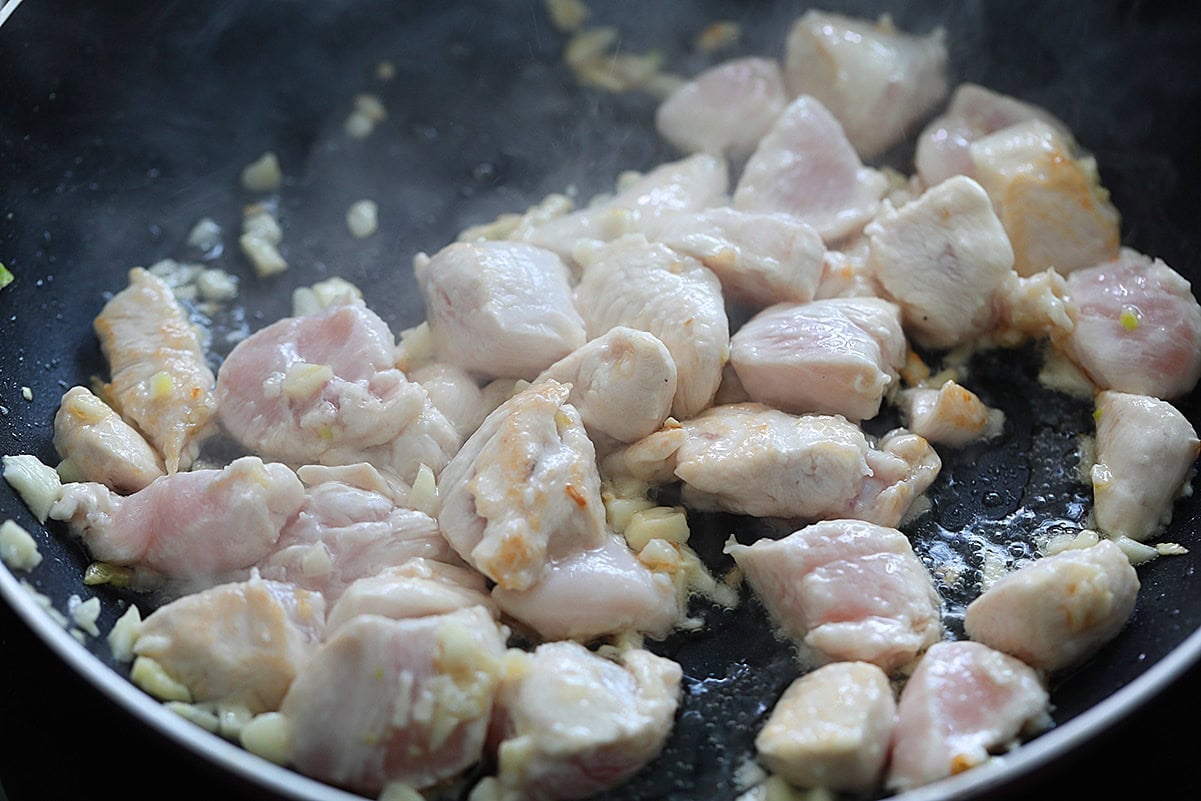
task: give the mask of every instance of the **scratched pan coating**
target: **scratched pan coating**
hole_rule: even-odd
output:
[[[65,17],[46,3],[28,0],[0,31],[0,81],[7,111],[0,123],[0,257],[19,278],[0,294],[1,453],[31,452],[53,464],[50,423],[63,389],[105,372],[90,322],[131,266],[190,256],[183,243],[192,223],[208,215],[225,228],[227,249],[211,263],[240,277],[239,303],[212,319],[214,363],[242,335],[289,312],[292,288],[338,274],[363,288],[370,306],[398,331],[422,320],[411,268],[413,254],[438,249],[464,228],[572,188],[581,199],[609,188],[622,170],[642,170],[678,156],[653,133],[654,100],[638,93],[613,94],[578,86],[561,60],[564,37],[551,26],[540,2],[412,3],[366,1],[323,5],[277,2],[88,4]],[[1201,88],[1193,50],[1200,29],[1183,4],[997,2],[829,3],[822,7],[868,17],[887,10],[905,31],[946,27],[952,82],[970,80],[1048,107],[1096,155],[1103,181],[1123,215],[1123,242],[1166,261],[1192,281],[1199,275],[1197,186],[1201,168],[1192,140]],[[987,354],[973,363],[968,384],[1007,415],[999,441],[944,453],[944,471],[930,492],[931,510],[906,528],[927,563],[950,559],[978,568],[982,542],[1021,558],[1039,527],[1079,528],[1086,519],[1090,495],[1075,474],[1076,434],[1091,430],[1091,408],[1039,385],[1035,349]],[[749,597],[732,613],[696,604],[706,629],[647,646],[681,661],[686,673],[680,714],[669,746],[650,768],[605,799],[726,799],[771,703],[800,669],[787,646],[773,637],[761,607]],[[913,799],[982,797],[1060,755],[1153,694],[1200,654],[1201,593],[1186,590],[1196,569],[1198,506],[1193,498],[1180,501],[1166,539],[1184,544],[1190,553],[1142,566],[1139,604],[1128,628],[1093,660],[1051,686],[1057,726],[997,769],[980,769],[915,792]],[[0,585],[7,603],[61,658],[148,726],[200,753],[207,763],[281,797],[340,798],[333,790],[263,763],[171,717],[129,684],[100,637],[80,645],[43,620],[4,573]],[[689,49],[693,36],[710,21],[729,19],[741,24],[742,40],[720,56],[781,53],[786,25],[806,8],[796,3],[704,2],[672,4],[596,3],[591,24],[616,24],[627,52],[661,51],[668,69],[688,75],[713,61]],[[248,195],[237,185],[240,168],[268,149],[278,154],[286,177],[278,205],[290,270],[260,281],[232,245]],[[27,579],[61,609],[79,586],[87,555],[58,527],[40,527],[5,485],[0,484],[0,510],[34,532],[47,559]],[[746,542],[786,531],[728,514],[693,517],[693,545],[718,573],[731,566],[720,547],[731,534]],[[355,93],[380,95],[389,115],[365,141],[351,140],[341,130]],[[365,197],[379,203],[380,230],[365,241],[349,237],[343,217],[348,205]],[[957,633],[970,585],[946,593],[947,627]],[[131,597],[101,588],[105,631]],[[886,156],[887,163],[908,170],[911,141]],[[381,60],[394,65],[396,77],[381,83],[373,72]],[[1196,426],[1199,417],[1195,393],[1179,403]]]

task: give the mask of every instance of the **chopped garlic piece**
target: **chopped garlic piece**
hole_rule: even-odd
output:
[[[1155,547],[1137,541],[1125,536],[1120,536],[1115,541],[1132,564],[1136,566],[1150,561],[1158,557],[1159,553]]]
[[[290,727],[288,719],[278,712],[267,712],[256,716],[246,723],[241,729],[240,738],[241,745],[248,751],[276,764],[285,765],[289,762],[290,742]]]
[[[104,562],[94,562],[89,564],[84,573],[84,584],[88,586],[102,585],[106,584],[115,587],[128,587],[133,583],[134,572],[131,567],[119,566]]]
[[[709,24],[699,32],[693,41],[693,48],[701,53],[708,55],[730,48],[738,42],[741,35],[741,28],[737,22],[726,20],[720,20]]]
[[[636,551],[640,551],[653,539],[661,539],[669,542],[686,543],[690,534],[686,515],[683,507],[670,507],[656,506],[633,513],[623,533],[631,548]]]
[[[133,649],[141,629],[142,620],[139,609],[135,605],[131,605],[114,624],[107,637],[107,642],[114,658],[122,662],[129,662],[134,658]]]
[[[22,527],[10,518],[0,525],[0,558],[11,570],[31,570],[41,563],[43,558],[33,537]]]
[[[191,247],[198,249],[207,254],[217,255],[223,244],[222,238],[223,230],[215,220],[205,217],[195,223],[189,233],[186,242]]]
[[[1159,555],[1168,556],[1176,556],[1188,554],[1189,550],[1184,546],[1178,543],[1168,542],[1164,542],[1155,544],[1155,548]]]
[[[281,388],[285,396],[292,400],[305,400],[319,393],[323,387],[333,379],[334,375],[332,368],[328,365],[298,362],[289,366],[284,376]]]
[[[51,507],[62,496],[62,481],[56,470],[41,462],[36,456],[24,454],[18,455],[7,455],[3,457],[3,477],[20,496],[33,513],[40,523],[45,523]]]
[[[388,81],[394,78],[396,73],[395,67],[392,62],[385,60],[377,64],[375,73],[378,80],[384,81]]]
[[[288,267],[287,262],[274,244],[265,239],[248,234],[244,234],[238,239],[242,251],[251,262],[260,277],[265,277],[285,271]]]
[[[434,358],[434,342],[432,332],[427,322],[423,322],[414,327],[401,331],[398,340],[398,367],[407,372],[422,364],[429,362]]]
[[[282,174],[277,156],[273,152],[267,151],[253,162],[244,167],[241,174],[241,184],[246,190],[257,193],[271,192],[279,188],[282,181]]]
[[[346,223],[351,234],[356,238],[366,238],[375,233],[378,227],[378,207],[377,202],[367,199],[354,202],[349,208],[346,214]]]
[[[591,13],[589,7],[581,0],[546,0],[546,6],[552,22],[559,31],[569,33],[578,32]]]
[[[20,390],[23,398],[27,401],[33,401],[33,393],[31,388],[27,386],[22,386]]]
[[[237,278],[222,270],[214,268],[204,270],[197,276],[196,285],[202,298],[211,302],[225,302],[235,299],[238,291]]]
[[[168,701],[163,705],[168,709],[188,721],[202,728],[211,733],[217,733],[219,729],[219,720],[215,712],[207,706],[177,701]]]
[[[163,701],[171,701],[192,702],[191,691],[183,684],[177,681],[169,675],[160,663],[148,657],[138,656],[134,661],[130,673],[130,680],[151,695]]]
[[[431,516],[435,516],[438,508],[439,496],[435,477],[431,468],[423,463],[419,468],[408,497],[407,505],[414,510],[426,513]]]
[[[96,624],[101,610],[99,598],[93,597],[85,601],[75,594],[68,597],[67,610],[75,626],[92,636],[99,636],[100,632]]]
[[[352,283],[340,277],[333,277],[314,284],[310,287],[300,287],[294,290],[292,298],[292,316],[302,316],[317,313],[334,305],[352,304],[362,299],[362,292]]]

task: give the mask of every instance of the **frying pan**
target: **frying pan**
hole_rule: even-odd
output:
[[[237,184],[241,167],[271,149],[286,175],[279,203],[290,270],[261,280],[231,246],[210,262],[240,277],[239,303],[212,318],[214,361],[241,335],[288,313],[292,289],[337,274],[365,289],[371,306],[398,331],[422,319],[410,258],[450,242],[458,231],[574,186],[580,199],[611,188],[616,175],[677,157],[649,126],[656,101],[640,93],[612,94],[578,86],[560,60],[565,39],[548,21],[542,3],[496,0],[451,4],[367,0],[319,5],[286,0],[72,4],[27,0],[0,30],[0,258],[18,278],[0,294],[0,453],[32,453],[54,464],[51,422],[62,391],[105,371],[89,322],[131,266],[190,256],[182,244],[193,222],[212,216],[233,243],[247,194]],[[1194,145],[1201,99],[1201,26],[1185,2],[976,2],[831,2],[822,7],[868,17],[887,11],[907,31],[946,27],[954,81],[971,80],[1045,106],[1065,120],[1095,156],[1122,217],[1124,243],[1159,257],[1193,281],[1199,276],[1200,161]],[[154,765],[170,774],[170,783],[231,798],[346,798],[343,794],[264,762],[174,717],[126,681],[102,637],[77,640],[45,614],[7,571],[0,571],[3,720],[23,737],[0,750],[0,778],[14,800],[107,788],[137,792],[136,765]],[[1113,765],[1145,766],[1144,790],[1193,777],[1181,739],[1154,737],[1168,721],[1186,719],[1201,686],[1201,594],[1196,589],[1199,513],[1196,497],[1180,501],[1165,539],[1185,544],[1189,553],[1142,566],[1139,604],[1127,629],[1090,662],[1051,685],[1057,727],[1002,760],[912,793],[912,800],[1009,798],[1046,792],[1111,790]],[[1024,350],[987,355],[974,368],[975,388],[1010,419],[1000,444],[949,452],[928,513],[909,529],[924,557],[950,547],[971,561],[971,532],[1015,542],[1015,556],[1040,520],[1071,528],[1083,524],[1088,492],[1072,478],[1073,430],[1088,429],[1087,409],[1037,385],[1037,353]],[[733,777],[772,701],[798,668],[750,599],[729,615],[707,610],[709,635],[675,637],[651,647],[679,658],[686,670],[684,700],[673,740],[651,768],[607,798],[732,799]],[[693,36],[708,22],[730,18],[742,24],[742,39],[722,56],[780,53],[785,31],[804,3],[704,1],[686,4],[596,3],[591,24],[617,23],[627,52],[661,51],[671,70],[688,75],[713,61],[689,48]],[[46,559],[24,579],[62,611],[72,594],[102,598],[101,631],[107,631],[133,596],[79,583],[88,557],[59,527],[39,525],[7,486],[0,484],[0,512],[33,532]],[[755,522],[717,514],[695,520],[694,545],[713,561],[730,531],[747,540],[764,532]],[[378,93],[390,115],[366,141],[346,138],[341,125],[359,91]],[[378,201],[382,228],[365,241],[346,234],[344,210],[361,197]],[[1195,393],[1178,404],[1196,425],[1201,418]],[[949,598],[947,623],[955,631],[964,598]],[[383,60],[395,65],[396,78],[382,83],[373,70]],[[886,157],[906,169],[912,142]]]

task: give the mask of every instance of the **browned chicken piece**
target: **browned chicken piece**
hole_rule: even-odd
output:
[[[164,473],[162,459],[139,432],[125,421],[110,407],[85,387],[78,386],[70,389],[63,397],[54,421],[54,445],[63,462],[59,471],[82,481],[100,483],[121,494],[136,492]]]
[[[1071,142],[1057,129],[1038,119],[1007,127],[970,144],[974,176],[989,194],[1011,242],[1015,256],[1014,269],[1025,277],[1052,267],[1063,274],[1117,257],[1120,244],[1120,217],[1100,182],[1095,162],[1090,157],[1076,158]]]
[[[111,379],[104,389],[104,396],[126,420],[135,426],[160,453],[167,473],[188,469],[198,453],[201,440],[216,430],[212,424],[216,411],[215,380],[196,331],[166,283],[141,267],[129,271],[129,286],[107,302],[93,324],[109,366]]]

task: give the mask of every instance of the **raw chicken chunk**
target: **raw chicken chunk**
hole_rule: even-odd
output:
[[[567,401],[577,408],[583,423],[595,440],[600,436],[621,442],[630,442],[647,436],[659,428],[670,413],[677,389],[677,368],[665,345],[652,334],[619,325],[590,341],[551,366],[536,379],[535,384],[550,379],[572,387]]]
[[[81,539],[94,559],[118,565],[138,565],[173,577],[201,578],[252,566],[272,550],[284,526],[297,514],[305,497],[303,486],[291,469],[279,463],[265,463],[256,456],[241,457],[224,468],[195,470],[158,478],[142,490],[125,497],[115,495],[104,485],[92,483],[64,484],[62,496],[51,508],[50,518],[66,522]]]
[[[892,790],[903,791],[919,787],[984,763],[991,752],[1013,744],[1020,734],[1048,725],[1049,696],[1035,671],[1019,660],[974,641],[938,642],[927,651],[901,693],[886,784]]]
[[[658,107],[655,118],[656,128],[662,137],[685,153],[701,152],[734,158],[744,157],[753,151],[761,137],[768,131],[789,101],[780,66],[775,60],[756,57],[748,57],[730,60],[707,69],[680,87]]]
[[[410,482],[422,463],[437,473],[462,442],[452,424],[433,405],[427,392],[395,367],[396,345],[386,322],[360,303],[335,305],[311,315],[285,318],[257,331],[236,345],[219,369],[217,387],[222,424],[248,450],[292,465],[317,464],[345,465],[368,461]]]
[[[612,196],[596,198],[586,207],[517,232],[511,236],[554,251],[567,261],[574,261],[577,249],[584,241],[608,242],[652,224],[659,215],[693,211],[726,204],[730,170],[724,159],[708,154],[696,154],[680,160],[663,164],[626,183]]]
[[[928,124],[922,132],[917,142],[914,159],[917,173],[927,186],[933,186],[955,175],[973,176],[974,172],[970,150],[971,143],[988,135],[1017,124],[1034,120],[1042,121],[1056,130],[1066,139],[1072,137],[1067,127],[1045,109],[993,91],[974,83],[963,83],[956,88],[946,111]]]
[[[401,783],[418,790],[456,775],[481,759],[505,646],[503,632],[485,609],[476,607],[447,614],[396,620],[368,613],[341,625],[321,646],[293,682],[280,708],[289,723],[292,765],[305,774],[362,793],[377,795],[388,783]]]
[[[544,640],[572,639],[585,642],[607,635],[635,632],[658,638],[666,636],[679,621],[682,613],[671,576],[649,570],[619,536],[607,535],[600,546],[575,553],[547,565],[536,583],[523,591],[496,586],[491,595],[504,613],[528,627]]]
[[[802,15],[792,26],[786,43],[785,80],[791,95],[811,95],[827,107],[845,129],[847,137],[862,158],[872,159],[899,141],[945,98],[948,88],[946,74],[947,52],[944,29],[938,28],[924,37],[899,32],[887,15],[876,22],[813,10]]]
[[[961,447],[970,443],[994,438],[1002,432],[1004,424],[1004,412],[987,407],[976,394],[951,380],[947,380],[939,388],[919,387],[902,390],[897,394],[896,403],[907,428],[933,443]]]
[[[104,388],[104,397],[126,421],[135,426],[158,451],[168,474],[187,469],[196,457],[202,439],[214,432],[213,421],[217,408],[213,376],[194,326],[166,283],[141,267],[129,271],[129,286],[109,299],[93,324],[110,369],[111,381]]]
[[[660,242],[677,251],[700,261],[718,276],[726,299],[751,308],[761,308],[779,302],[804,302],[812,299],[822,275],[826,248],[821,238],[811,226],[788,214],[743,212],[730,207],[719,207],[700,211],[664,215],[653,224],[643,227],[648,239]]]
[[[1016,657],[1036,669],[1050,673],[1078,665],[1118,634],[1133,612],[1140,584],[1136,571],[1121,548],[1112,541],[1105,540],[1084,549],[1071,549],[1040,559],[1003,577],[968,605],[964,622],[967,635],[973,640]]]
[[[290,584],[253,578],[245,582],[222,584],[182,597],[155,610],[142,622],[134,649],[135,655],[156,660],[170,676],[188,688],[194,701],[242,704],[253,713],[277,710],[291,682],[310,659],[324,636],[326,603],[320,594],[302,590]]]
[[[936,478],[942,463],[926,441],[903,430],[893,431],[873,446],[859,427],[838,416],[816,415],[794,416],[754,402],[715,407],[683,425],[684,435],[674,455],[674,475],[684,482],[685,503],[692,508],[715,509],[756,516],[811,520],[833,517],[849,517],[896,526],[912,503]]]
[[[102,400],[83,387],[78,386],[66,391],[54,419],[53,445],[63,462],[59,469],[64,474],[78,477],[82,481],[100,483],[119,493],[126,494],[145,488],[151,481],[165,473],[162,458],[139,433]]]
[[[996,298],[1012,273],[1013,253],[1004,229],[993,210],[989,197],[975,181],[958,175],[926,191],[922,196],[898,209],[886,211],[865,229],[870,238],[869,264],[886,294],[902,307],[906,330],[919,345],[943,350],[970,340],[991,329],[996,319]]]
[[[729,357],[729,325],[720,283],[715,274],[698,261],[638,235],[628,235],[598,250],[591,258],[576,289],[576,303],[586,322],[589,339],[598,337],[615,327],[622,326],[650,332],[665,345],[676,365],[678,383],[671,413],[678,418],[692,417],[710,404],[721,381],[722,369]]]
[[[681,668],[675,662],[636,648],[623,653],[618,664],[569,641],[543,644],[530,654],[514,655],[498,691],[494,726],[499,743],[497,750],[498,778],[502,798],[541,800],[585,798],[626,781],[657,756],[671,731],[680,694]]]
[[[403,488],[391,486],[369,464],[332,468],[305,465],[297,473],[308,486],[297,515],[282,531],[276,544],[257,564],[264,577],[291,583],[321,593],[332,606],[352,582],[418,558],[449,564],[462,564],[443,536],[435,520],[426,513],[402,506],[396,498]]]
[[[1078,309],[1076,323],[1071,335],[1060,342],[1063,352],[1085,372],[1099,388],[1148,395],[1170,401],[1191,391],[1201,376],[1201,306],[1193,295],[1190,283],[1160,259],[1153,259],[1130,249],[1123,249],[1118,259],[1071,273],[1067,280],[1069,294]]]
[[[495,607],[488,595],[484,577],[472,569],[420,557],[413,557],[403,563],[385,568],[374,574],[356,580],[349,585],[330,609],[326,622],[326,636],[360,615],[371,614],[398,619],[444,614],[476,606],[484,607],[496,615]]]
[[[537,582],[548,562],[601,545],[607,535],[594,447],[585,430],[578,411],[567,402],[571,387],[549,380],[527,388],[494,411],[443,471],[439,487],[442,501],[438,521],[447,540],[464,559],[505,589],[523,590]]]
[[[899,369],[905,365],[908,347],[902,327],[900,308],[891,302],[875,298],[821,300],[798,304],[777,304],[753,316],[731,339],[731,362],[749,399],[794,414],[809,412],[839,414],[853,421],[875,418],[885,397],[895,388]]]
[[[495,407],[492,393],[486,392],[468,372],[452,365],[436,362],[430,362],[414,368],[408,372],[408,377],[422,386],[427,392],[433,405],[451,424],[459,435],[464,440],[479,427],[483,420]]]
[[[733,206],[739,210],[763,213],[783,212],[795,216],[813,227],[827,244],[835,242],[859,231],[877,212],[888,185],[887,179],[878,171],[864,166],[839,123],[820,101],[809,95],[802,95],[789,104],[748,160],[733,195]]]
[[[969,148],[975,178],[988,193],[1013,246],[1015,270],[1024,277],[1051,267],[1064,274],[1117,257],[1120,243],[1120,218],[1100,182],[1095,162],[1089,157],[1077,159],[1072,154],[1072,143],[1055,128],[1039,119],[1007,127],[972,143]]]
[[[533,379],[538,373],[585,342],[584,324],[573,305],[569,269],[553,251],[518,242],[489,241],[476,243],[454,242],[431,256],[419,255],[413,264],[434,342],[436,359],[462,368],[478,376]]]
[[[1175,499],[1192,492],[1190,482],[1201,447],[1196,431],[1186,417],[1168,402],[1142,395],[1104,391],[1096,397],[1096,455],[1090,474],[1094,498],[1093,512],[1098,529],[1112,536],[1126,536],[1139,541],[1149,539],[1161,533],[1171,519]]]
[[[872,663],[847,661],[824,665],[796,679],[776,703],[767,721],[754,741],[759,760],[773,773],[798,786],[827,788],[840,791],[865,792],[875,789],[881,780],[888,755],[896,711],[896,704],[888,676],[882,669]]]
[[[731,543],[725,548],[745,572],[750,585],[781,632],[826,661],[869,661],[890,674],[901,668],[942,638],[941,601],[929,572],[915,554],[906,536],[897,530],[860,520],[824,520],[794,532],[781,540],[761,539],[750,546]]]

